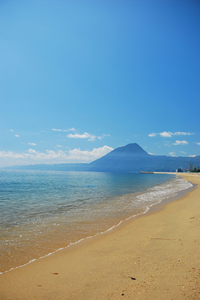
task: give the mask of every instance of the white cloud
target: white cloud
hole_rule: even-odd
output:
[[[19,137],[19,135],[15,135],[15,137]]]
[[[62,130],[64,129],[57,129],[53,128],[52,130],[54,131],[63,132],[74,131],[72,132],[76,131],[76,129],[72,127],[73,128],[66,129]]]
[[[14,130],[10,129],[11,132],[14,132],[12,131]]]
[[[188,142],[184,140],[182,141],[176,140],[176,142],[172,144],[175,145],[184,145],[188,144]]]
[[[36,153],[36,151],[35,150],[30,148],[28,151],[30,154]]]
[[[101,157],[113,150],[113,148],[106,145],[99,148],[94,148],[91,151],[87,150],[74,149],[65,151],[61,150],[47,150],[43,153],[30,148],[26,153],[14,153],[11,151],[5,152],[7,151],[0,151],[0,167],[7,166],[18,165],[22,165],[42,163],[50,164],[63,163],[67,163],[86,162],[88,163]]]
[[[196,142],[196,144],[200,146],[200,142]]]
[[[87,151],[83,151],[79,149],[77,149],[69,150],[69,153],[70,159],[74,160],[75,159],[81,161],[92,161],[97,159],[105,155],[114,149],[110,147],[105,145],[105,146],[98,148],[93,148],[93,150],[92,151],[86,150]]]
[[[34,143],[28,143],[29,145],[36,146],[36,144]]]
[[[58,145],[55,147],[64,147],[62,145]]]
[[[67,135],[68,138],[81,139],[88,139],[88,141],[95,141],[97,137],[100,140],[101,140],[105,137],[107,137],[111,135],[109,134],[103,134],[100,136],[98,136],[98,137],[94,135],[90,134],[86,132],[82,133],[84,134],[75,133],[76,131],[76,129],[72,127],[73,128],[65,129],[57,129],[53,128],[52,130],[54,131],[61,132],[68,132],[70,131],[75,132],[73,134],[71,133]]]
[[[147,136],[151,137],[154,137],[158,134],[156,133],[152,133]]]
[[[98,139],[101,140],[105,137],[110,137],[110,134],[102,134],[102,136],[98,136]]]
[[[196,157],[196,155],[189,155],[189,157]]]
[[[155,155],[155,154],[148,152],[149,155]],[[145,148],[146,148],[146,147],[145,146]]]
[[[23,154],[14,153],[11,151],[6,151],[8,152],[4,151],[0,151],[0,158],[10,158],[8,159],[13,158],[23,158],[24,157]]]
[[[169,152],[169,154],[173,157],[175,157],[175,153],[173,152]]]
[[[187,153],[183,151],[182,151],[179,152],[185,154]]]
[[[160,135],[162,137],[171,137],[175,135],[192,135],[195,133],[185,132],[177,132],[171,133],[173,132],[169,132],[163,131],[165,132],[157,133],[152,133],[147,136],[152,137],[154,137],[158,135]]]
[[[172,135],[194,135],[194,133],[184,132],[176,132]]]
[[[88,141],[95,141],[96,138],[97,137],[86,132],[82,133],[84,134],[77,134],[79,133],[72,134],[68,134],[67,136],[68,138],[83,139],[88,139]]]
[[[165,132],[160,133],[160,136],[165,137],[172,137],[173,133],[164,131]]]

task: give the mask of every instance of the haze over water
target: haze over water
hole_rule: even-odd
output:
[[[138,214],[144,213],[153,205],[162,201],[163,199],[174,196],[179,191],[189,188],[191,184],[173,175],[145,174],[121,174],[90,172],[69,172],[4,170],[0,172],[0,249],[1,265],[0,272],[25,264],[34,259],[48,254],[61,248],[65,247],[82,239],[105,231],[117,225],[121,221]]]

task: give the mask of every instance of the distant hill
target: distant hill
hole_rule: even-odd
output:
[[[106,155],[100,158],[89,164],[89,169],[92,171],[114,172],[138,172],[141,170],[141,166],[143,166],[151,159],[151,155],[150,155],[145,151],[137,144],[136,143],[132,143],[127,145],[126,146],[115,149]]]
[[[179,157],[163,156],[151,155],[144,151],[137,143],[133,143],[127,145],[123,147],[120,147],[112,151],[106,155],[100,158],[89,164],[89,169],[92,171],[110,172],[114,172],[133,173],[143,171],[174,171],[179,167],[183,168],[187,168],[188,164],[192,163],[196,165],[200,165],[200,156],[194,157]]]
[[[104,156],[88,164],[84,163],[68,164],[68,163],[48,165],[44,164],[40,164],[23,166],[17,166],[6,168],[9,169],[38,170],[44,170],[67,171],[85,171],[102,172],[133,173],[137,173],[141,171],[174,171],[179,167],[183,168],[187,168],[188,164],[192,163],[196,166],[200,166],[200,156],[192,157],[178,157],[164,156],[150,155],[137,144],[136,143],[132,143],[122,147],[117,148],[112,151]]]

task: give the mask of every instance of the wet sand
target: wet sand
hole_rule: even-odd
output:
[[[200,179],[200,174],[193,174],[179,174],[198,186],[179,200],[164,205],[162,210],[152,209],[150,213],[134,219],[103,235],[89,239],[67,249],[62,250],[48,257],[36,261],[26,266],[0,275],[0,299],[99,299],[200,299]]]

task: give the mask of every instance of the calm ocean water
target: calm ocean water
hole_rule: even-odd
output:
[[[121,221],[135,215],[144,213],[153,205],[162,201],[163,199],[175,196],[177,192],[193,186],[186,181],[173,175],[147,174],[120,174],[88,172],[69,172],[2,170],[0,172],[0,272],[23,265],[33,260],[76,242],[82,239],[105,231],[117,225]]]

